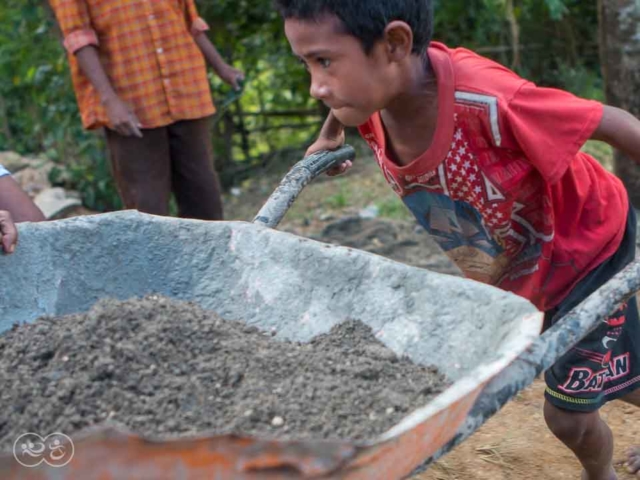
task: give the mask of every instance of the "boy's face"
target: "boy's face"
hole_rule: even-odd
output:
[[[339,19],[328,15],[317,21],[290,19],[285,20],[285,32],[294,53],[305,65],[311,76],[310,96],[322,101],[333,110],[335,116],[344,126],[358,126],[366,122],[372,114],[384,108],[389,98],[389,76],[391,68],[385,43],[381,41],[376,44],[368,56],[360,41],[354,36],[341,32]]]

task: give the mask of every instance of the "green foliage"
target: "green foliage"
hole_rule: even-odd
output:
[[[11,0],[0,8],[0,78],[5,79],[0,84],[0,149],[46,156],[64,168],[54,169],[52,179],[54,183],[77,189],[82,195],[86,205],[97,210],[117,209],[120,205],[108,169],[102,140],[98,135],[85,132],[80,123],[78,109],[72,87],[66,58],[52,14],[45,2],[30,0]]]
[[[612,147],[608,144],[603,142],[595,141],[589,141],[583,146],[583,151],[589,154],[595,158],[609,171],[614,172],[614,152]]]
[[[110,174],[102,135],[82,131],[68,70],[68,65],[54,18],[46,3],[39,0],[6,0],[0,4],[0,116],[0,148],[47,156],[60,165],[52,180],[80,191],[87,206],[101,211],[120,207]],[[244,94],[216,119],[213,133],[217,167],[226,186],[240,183],[269,162],[291,162],[291,150],[300,149],[318,132],[325,110],[309,97],[307,74],[292,55],[283,33],[282,23],[269,0],[218,0],[214,2],[198,1],[200,13],[211,24],[211,36],[223,56],[247,73],[248,81]],[[493,0],[436,0],[435,38],[452,46],[465,46],[514,68],[522,75],[542,85],[566,88],[579,95],[599,99],[603,98],[597,47],[597,3],[576,0]],[[520,61],[516,65],[508,9],[509,4],[520,32]],[[214,98],[221,101],[230,91],[211,73]],[[392,216],[395,206],[378,205]]]
[[[568,11],[566,6],[563,0],[545,0],[546,5],[549,10],[550,15],[553,20],[560,20],[563,16]]]
[[[13,0],[0,9],[0,75],[3,80],[0,84],[0,112],[5,120],[0,131],[0,149],[11,148],[20,152],[39,152],[50,149],[64,155],[72,136],[69,130],[77,123],[73,117],[77,112],[64,57],[55,37],[51,33],[53,25],[44,7],[35,1],[18,2]]]
[[[603,102],[605,99],[603,81],[599,72],[591,70],[581,64],[573,66],[566,63],[560,63],[555,73],[555,78],[552,83],[559,86],[581,97],[593,99]]]
[[[342,187],[339,192],[327,198],[327,204],[330,208],[339,209],[344,208],[349,205],[349,193],[346,188]]]

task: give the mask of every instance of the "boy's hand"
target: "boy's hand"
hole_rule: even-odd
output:
[[[142,127],[141,122],[139,121],[132,108],[119,98],[119,97],[115,95],[110,97],[103,102],[111,127],[121,135],[126,136],[135,136],[141,139],[143,136],[140,130]]]
[[[3,251],[7,254],[13,253],[18,240],[18,233],[10,213],[6,211],[0,211],[0,241]]]
[[[237,91],[241,90],[241,85],[240,83],[244,80],[245,76],[243,72],[227,64],[220,68],[218,75],[223,81],[233,87]]]
[[[309,147],[305,155],[308,156],[321,151],[332,151],[342,147],[345,143],[344,130],[338,138],[331,138],[321,137]],[[340,165],[331,169],[325,173],[329,176],[337,176],[343,174],[349,170],[353,165],[351,160],[347,160]]]

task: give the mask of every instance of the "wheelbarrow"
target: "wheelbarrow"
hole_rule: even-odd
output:
[[[540,336],[543,314],[525,299],[478,282],[407,266],[366,252],[329,245],[274,230],[303,187],[321,173],[354,154],[349,147],[336,152],[314,155],[296,165],[252,222],[206,222],[156,217],[130,211],[20,226],[21,244],[14,255],[0,257],[0,271],[11,273],[0,278],[0,332],[9,329],[14,322],[30,322],[43,315],[62,315],[86,311],[102,297],[124,299],[151,294],[194,301],[228,319],[238,319],[265,330],[276,330],[278,338],[304,342],[348,319],[361,320],[372,328],[377,338],[399,355],[407,355],[417,363],[435,365],[453,381],[452,386],[369,443],[344,440],[300,441],[261,437],[207,433],[184,437],[144,437],[123,429],[100,425],[72,436],[73,458],[62,468],[42,463],[36,468],[22,467],[11,452],[0,452],[0,477],[10,479],[270,479],[332,478],[341,479],[396,479],[423,469],[467,437],[640,287],[640,264],[634,263],[574,310],[564,320]]]

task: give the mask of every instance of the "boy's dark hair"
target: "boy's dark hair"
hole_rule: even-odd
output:
[[[357,38],[362,42],[365,52],[369,53],[377,41],[383,38],[385,28],[391,21],[398,20],[403,21],[409,25],[413,31],[414,41],[412,53],[420,55],[425,54],[431,40],[433,32],[433,15],[432,0],[275,0],[276,7],[285,19],[292,18],[307,20],[315,20],[325,15],[335,15],[341,20],[346,32]]]

